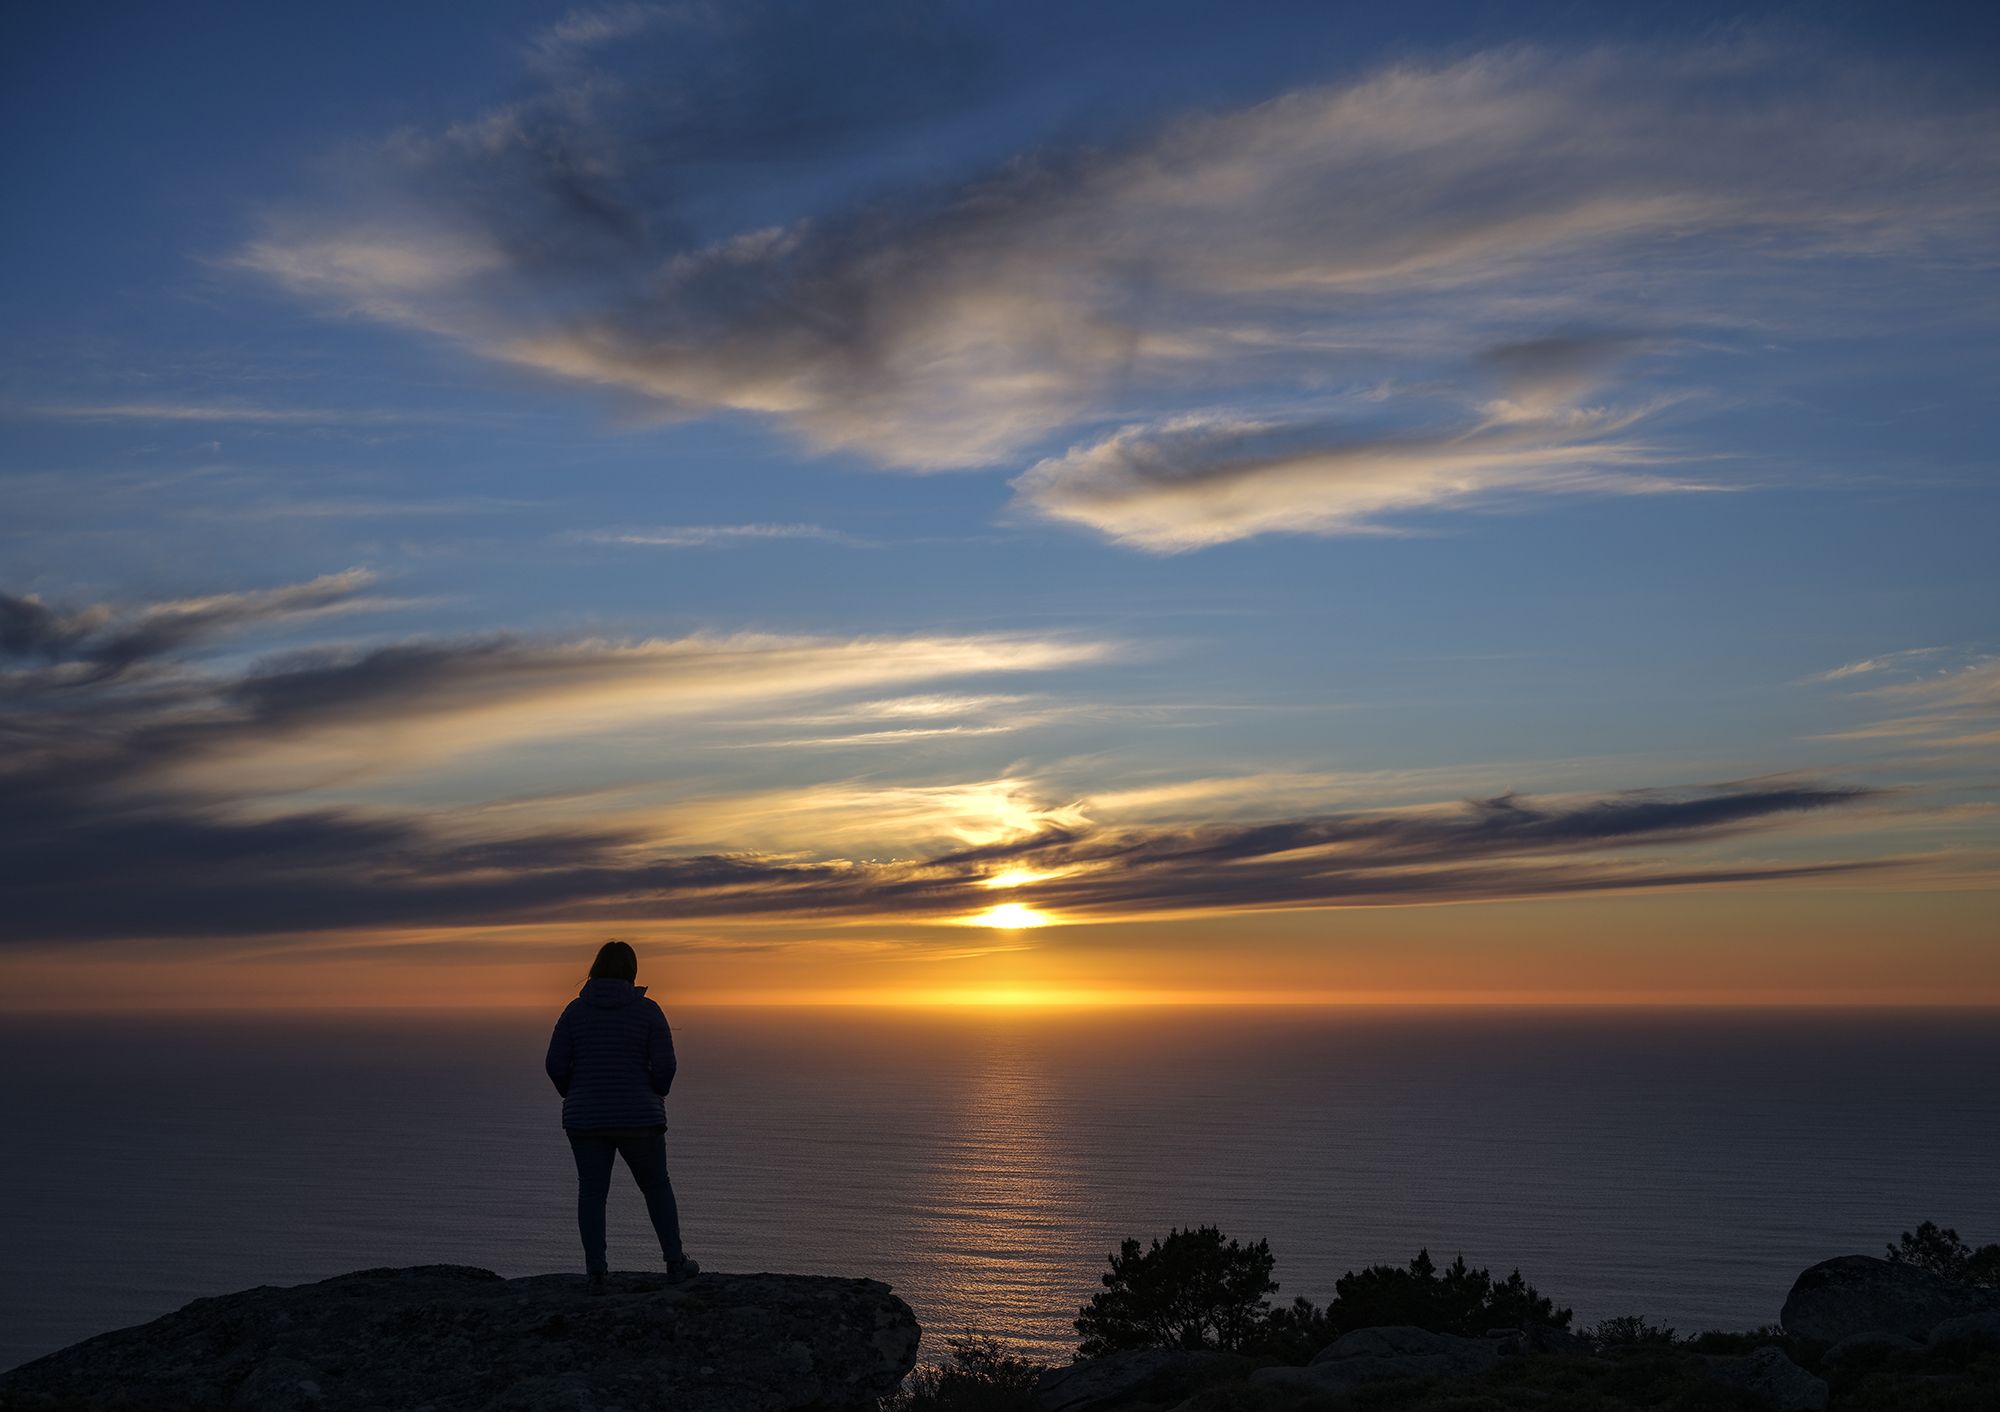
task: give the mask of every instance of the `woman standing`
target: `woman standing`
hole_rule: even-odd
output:
[[[562,1122],[574,1154],[578,1176],[577,1216],[591,1292],[602,1293],[606,1287],[606,1206],[615,1159],[621,1155],[643,1195],[667,1265],[669,1279],[677,1284],[699,1273],[699,1266],[683,1252],[676,1204],[666,1164],[664,1103],[677,1069],[670,1027],[659,1005],[636,984],[637,958],[631,945],[612,940],[600,947],[584,987],[556,1021],[544,1067],[563,1099]]]

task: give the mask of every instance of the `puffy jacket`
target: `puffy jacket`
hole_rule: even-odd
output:
[[[545,1062],[546,1072],[563,1099],[562,1124],[567,1129],[636,1128],[664,1125],[664,1097],[670,1089],[677,1067],[670,1027],[658,1003],[645,997],[645,988],[622,979],[591,978],[557,1020]]]

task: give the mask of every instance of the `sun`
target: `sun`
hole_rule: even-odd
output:
[[[1050,915],[1020,903],[1011,902],[997,905],[965,919],[966,924],[984,926],[1006,930],[1030,929],[1049,925],[1054,920]]]

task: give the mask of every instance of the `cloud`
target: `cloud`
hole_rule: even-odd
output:
[[[228,634],[275,623],[386,606],[392,601],[362,597],[358,591],[376,581],[372,571],[357,568],[292,585],[159,602],[124,611],[102,604],[75,611],[52,608],[37,598],[0,594],[0,656],[44,664],[50,670],[32,674],[0,669],[0,689],[80,685],[115,677],[138,666]]]
[[[326,812],[241,823],[164,810],[118,818],[57,819],[56,829],[1,826],[10,845],[0,872],[13,898],[0,938],[37,943],[123,937],[297,936],[398,926],[463,926],[688,919],[854,918],[952,922],[993,905],[995,881],[1031,878],[1005,895],[1065,920],[1356,905],[1403,905],[1658,888],[1701,888],[1795,881],[1883,867],[1872,862],[1679,864],[1619,853],[1687,846],[1769,827],[1786,814],[1838,808],[1866,798],[1867,791],[1797,784],[1613,796],[1551,805],[1510,795],[1469,804],[1455,813],[1346,814],[1243,826],[1097,832],[1072,816],[1021,840],[903,861],[808,860],[747,852],[669,855],[608,831],[558,830],[469,842],[447,838],[415,819],[374,820]]]
[[[1073,704],[1058,705],[1023,695],[977,695],[932,694],[862,702],[827,711],[793,715],[782,724],[787,728],[870,726],[821,735],[763,738],[745,744],[744,748],[814,748],[831,749],[904,745],[924,740],[983,737],[1010,734],[1075,718],[1087,709]],[[766,721],[749,724],[765,726],[781,723]]]
[[[1638,495],[1717,490],[1719,486],[1635,470],[1664,458],[1660,451],[1624,435],[1643,413],[1580,406],[1579,399],[1594,388],[1614,341],[1563,339],[1502,346],[1487,357],[1502,372],[1503,395],[1472,410],[1458,429],[1416,432],[1209,416],[1183,417],[1161,425],[1129,427],[1036,464],[1013,483],[1018,503],[1043,517],[1085,525],[1116,541],[1156,552],[1175,552],[1271,533],[1328,535],[1380,533],[1411,512],[1512,503],[1533,495]]]
[[[722,847],[748,848],[783,855],[805,852],[822,858],[909,859],[930,852],[953,852],[970,847],[985,847],[1085,827],[1089,821],[1082,801],[1053,795],[1045,782],[1030,775],[1011,773],[983,779],[956,779],[941,783],[846,780],[689,800],[665,820],[677,835]]]
[[[1110,655],[1106,644],[1010,637],[836,639],[738,635],[659,640],[418,640],[270,655],[245,667],[199,663],[196,651],[221,633],[354,603],[369,581],[359,572],[293,585],[119,609],[62,610],[17,596],[0,619],[0,685],[11,707],[0,719],[0,941],[40,944],[124,938],[274,938],[411,929],[710,920],[961,923],[1004,899],[1068,921],[1361,905],[1409,905],[1655,888],[1738,887],[1888,870],[1891,860],[1754,856],[1750,839],[1812,837],[1811,819],[1871,804],[1877,791],[1799,778],[1538,798],[1503,792],[1453,806],[1315,809],[1304,776],[1279,796],[1264,780],[1143,790],[1091,802],[1024,771],[949,781],[857,779],[762,791],[705,794],[685,783],[665,808],[563,816],[562,809],[327,807],[305,801],[327,778],[409,773],[468,750],[530,745],[648,721],[732,723],[794,703],[797,718],[921,731],[970,725],[1019,705],[1019,694],[921,689],[937,682],[1093,664]],[[1247,787],[1273,812],[1219,822],[1199,811],[1245,800]],[[1959,682],[1950,698],[1985,703],[1994,693],[1984,680]],[[48,674],[79,663],[90,669],[53,684]]]
[[[591,51],[616,41],[630,39],[671,20],[676,12],[667,5],[632,3],[574,8],[531,38],[526,50],[532,62],[557,71],[585,59]]]
[[[1106,659],[1115,649],[1101,642],[1011,635],[836,638],[741,634],[634,640],[489,637],[331,646],[271,655],[233,672],[202,671],[186,654],[227,631],[360,606],[367,574],[357,571],[298,585],[129,608],[56,609],[31,598],[0,597],[0,696],[10,708],[0,728],[0,772],[14,797],[121,811],[137,802],[171,797],[194,809],[223,808],[371,778],[409,776],[471,753],[581,739],[650,724],[739,721],[744,715],[869,692],[1078,666]]]
[[[795,723],[818,725],[865,723],[907,719],[931,719],[997,711],[1015,711],[1034,698],[1016,694],[973,694],[933,693],[858,702],[835,710],[794,718]]]
[[[1066,917],[1534,895],[1641,886],[1706,886],[1803,876],[1861,865],[1625,862],[1608,855],[1716,842],[1868,798],[1866,791],[1796,782],[1547,801],[1500,796],[1456,810],[1414,808],[1232,823],[1098,825],[1086,800],[1064,800],[1025,774],[948,784],[850,782],[680,801],[666,816],[520,825],[520,814],[300,808],[286,796],[332,769],[400,769],[467,749],[577,734],[619,722],[733,712],[903,682],[1061,667],[1102,658],[1101,646],[1005,638],[833,640],[742,636],[635,642],[423,641],[282,655],[221,676],[171,662],[220,632],[351,602],[369,580],[357,572],[298,585],[116,610],[64,611],[12,597],[0,626],[14,705],[0,731],[0,855],[11,902],[0,933],[21,941],[120,936],[207,937],[659,916],[955,919],[991,904],[993,884]],[[931,691],[823,707],[820,718],[919,730],[954,728],[1017,697]],[[153,664],[148,672],[96,670],[49,689],[48,662]],[[715,839],[707,849],[664,849],[661,829]]]
[[[227,685],[221,701],[232,713],[227,770],[230,775],[285,782],[378,773],[531,741],[595,736],[623,728],[884,687],[982,675],[1052,670],[1101,660],[1110,650],[1100,643],[1009,636],[821,638],[734,633],[663,640],[550,642],[501,637],[313,651],[278,659]]]
[[[1873,687],[1860,694],[1866,699],[1894,705],[1897,712],[1865,725],[1821,737],[1826,739],[1894,741],[1906,749],[1988,749],[2000,745],[2000,659],[1986,658],[1938,675]],[[1897,667],[1931,656],[1944,649],[1919,649],[1876,660]],[[1875,662],[1862,662],[1838,670],[1828,679],[1844,679],[1878,669]]]
[[[518,102],[441,132],[396,134],[355,188],[280,214],[231,261],[323,306],[431,332],[488,358],[646,397],[672,413],[742,411],[782,420],[810,445],[922,470],[987,465],[1133,399],[1183,403],[1188,389],[1318,388],[1347,369],[1394,381],[1430,381],[1473,348],[1514,342],[1489,365],[1517,385],[1469,473],[1575,449],[1547,438],[1550,407],[1574,403],[1577,377],[1544,326],[1553,319],[1630,323],[1641,309],[1677,308],[1689,319],[1739,319],[1749,307],[1823,317],[1826,281],[1794,274],[1818,258],[1908,260],[1948,269],[1984,258],[2000,206],[2000,158],[1986,139],[1994,115],[1900,83],[1889,73],[1745,44],[1684,51],[1505,49],[1445,63],[1409,62],[1233,110],[1164,118],[1137,136],[1035,143],[951,173],[852,180],[846,202],[799,175],[817,161],[849,160],[985,91],[975,48],[942,25],[888,23],[852,48],[883,69],[878,84],[817,72],[812,12],[746,7],[699,30],[593,48]],[[1411,474],[1427,477],[1460,430],[1412,432]],[[629,33],[622,10],[573,21],[578,34]],[[777,44],[768,25],[803,27]]]
[[[1810,680],[1817,682],[1834,682],[1862,676],[1905,670],[1934,658],[1948,649],[1940,647],[1923,647],[1902,650],[1850,662],[1815,675]]]
[[[1627,851],[1708,843],[1770,826],[1785,815],[1814,813],[1867,800],[1873,791],[1803,782],[1748,782],[1688,790],[1646,790],[1544,801],[1507,793],[1448,809],[1420,808],[1238,824],[1120,830],[1062,830],[947,856],[938,863],[1030,869],[1048,879],[1020,889],[1022,899],[1062,915],[1105,915],[1473,900],[1654,887],[1696,887],[1801,878],[1868,868],[1867,863],[1675,865],[1649,856],[1639,863],[1619,856]]]

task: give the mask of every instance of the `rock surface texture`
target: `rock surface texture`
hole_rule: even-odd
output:
[[[2000,1308],[1948,1319],[1933,1327],[1927,1335],[1926,1342],[1931,1348],[1946,1348],[1969,1344],[2000,1345]]]
[[[1794,1364],[1782,1350],[1774,1346],[1765,1346],[1741,1357],[1711,1359],[1708,1365],[1710,1377],[1719,1384],[1748,1393],[1776,1412],[1821,1412],[1829,1406],[1829,1386],[1825,1381]]]
[[[1323,1392],[1339,1392],[1368,1383],[1403,1378],[1474,1376],[1494,1368],[1502,1355],[1499,1340],[1466,1338],[1399,1326],[1354,1330],[1323,1349],[1304,1367],[1287,1366],[1262,1368],[1251,1376],[1254,1383],[1294,1386]]]
[[[1997,1302],[1992,1293],[1952,1282],[1912,1266],[1866,1256],[1846,1256],[1820,1262],[1804,1271],[1793,1285],[1781,1312],[1782,1327],[1793,1336],[1834,1344],[1863,1333],[1884,1332],[1921,1340],[1937,1324],[1992,1308]]]
[[[0,1407],[196,1412],[343,1412],[347,1409],[404,1409],[408,1412],[553,1412],[645,1412],[776,1412],[780,1409],[865,1409],[896,1386],[914,1364],[921,1330],[907,1305],[878,1281],[774,1274],[704,1275],[675,1287],[663,1275],[613,1273],[608,1294],[590,1296],[580,1275],[508,1279],[470,1267],[428,1266],[357,1272],[303,1287],[263,1287],[195,1302],[152,1323],[95,1337],[0,1376]]]
[[[1118,1352],[1047,1370],[1035,1389],[1039,1412],[1102,1412],[1137,1401],[1172,1405],[1210,1382],[1244,1376],[1251,1361],[1235,1354],[1210,1350],[1145,1349]]]

